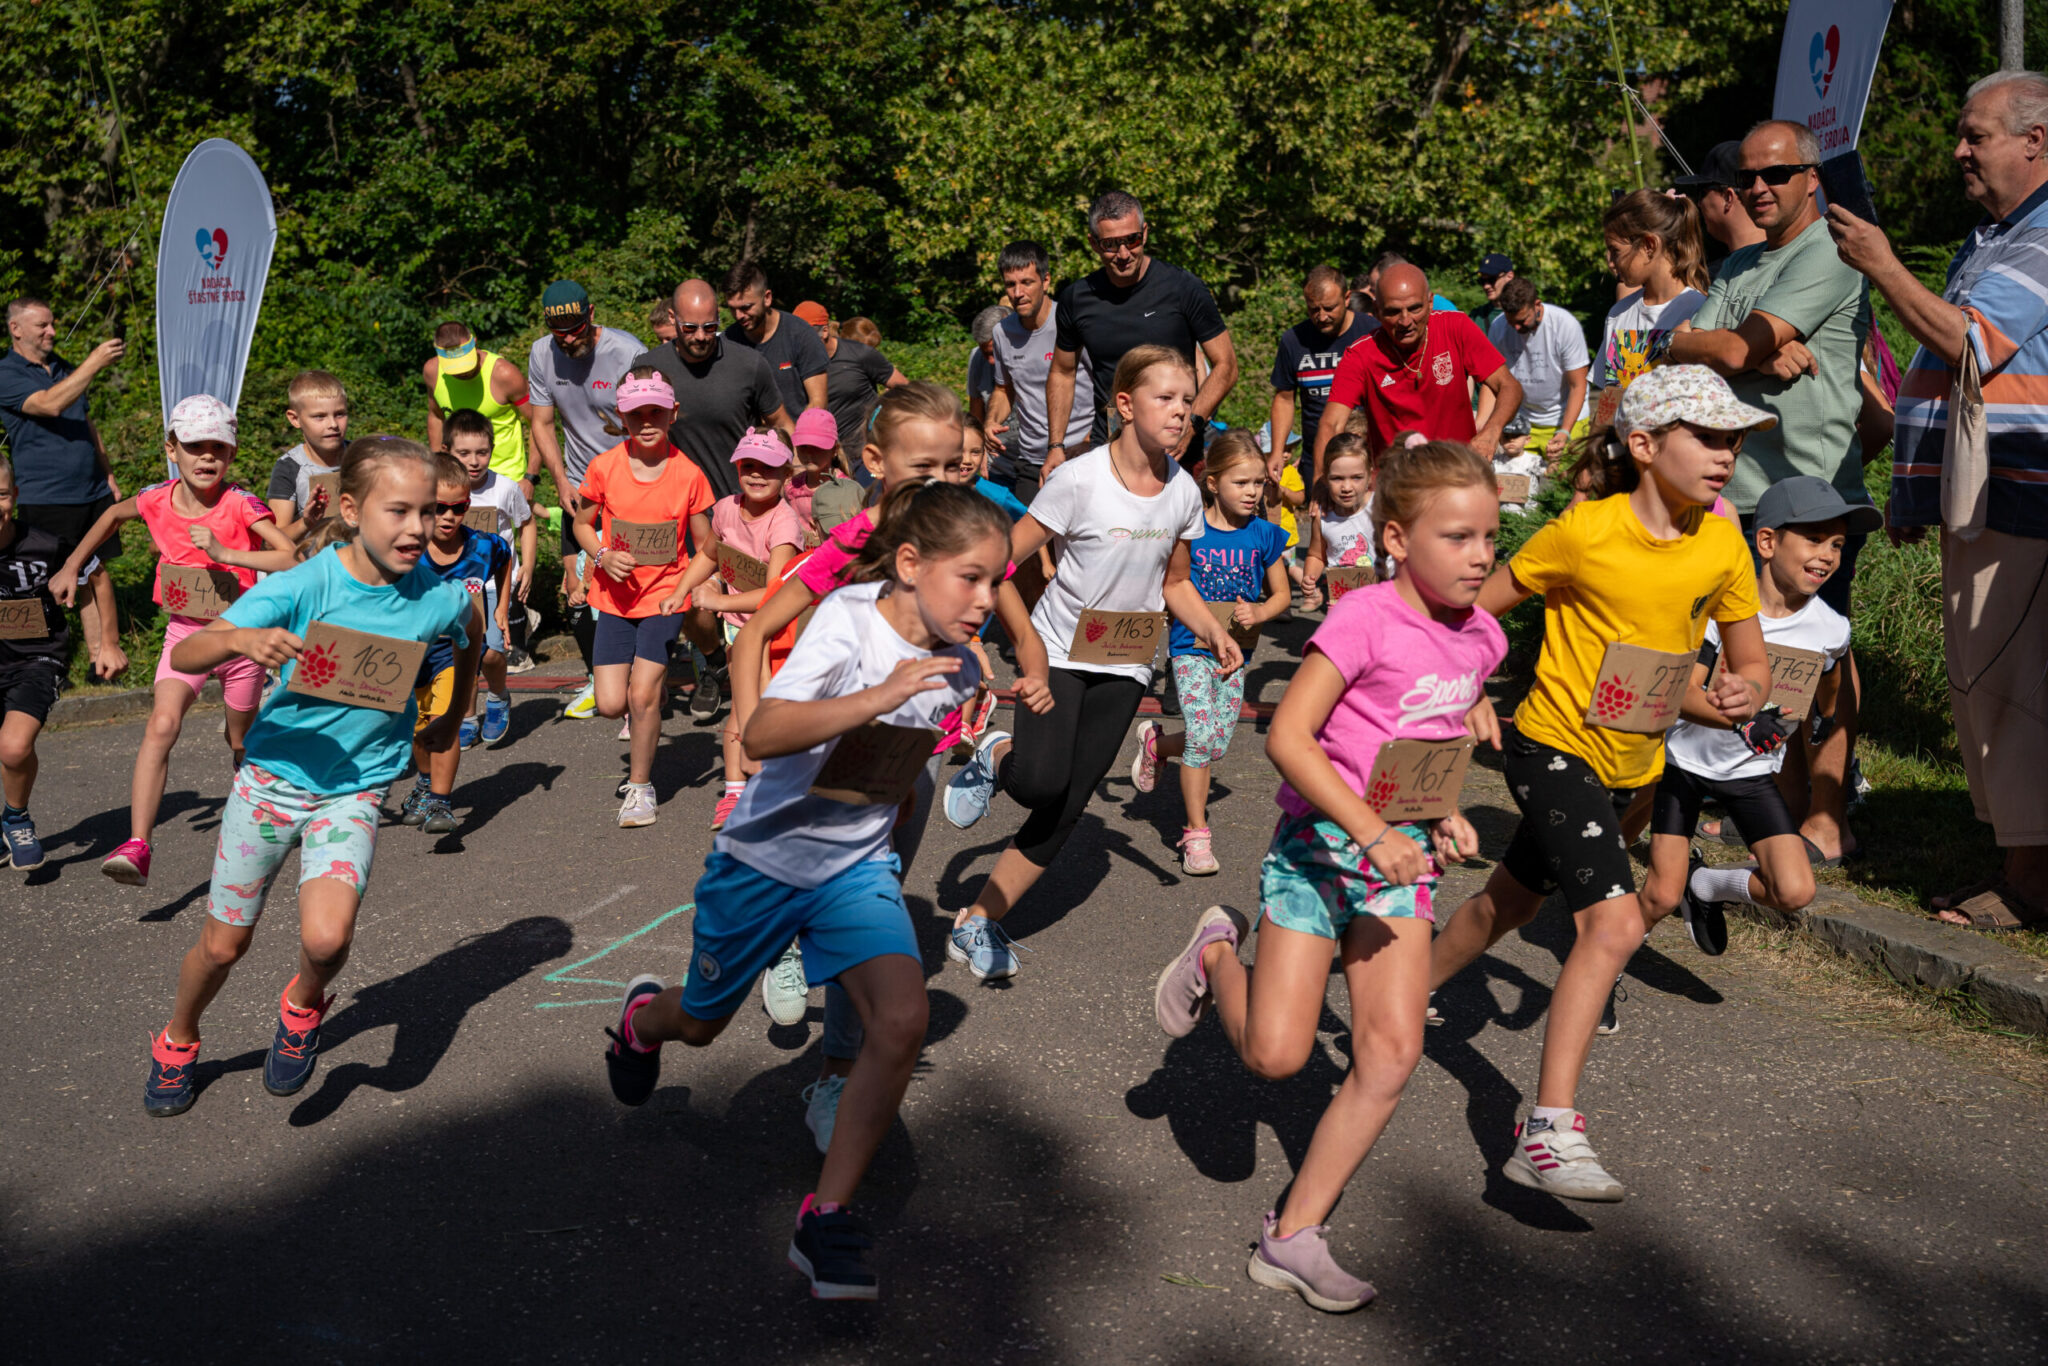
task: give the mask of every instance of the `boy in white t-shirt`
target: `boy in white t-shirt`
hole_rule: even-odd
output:
[[[532,509],[518,485],[489,469],[495,436],[489,419],[474,409],[451,412],[443,424],[444,439],[470,479],[470,516],[482,508],[496,513],[490,531],[512,543],[511,533],[518,532],[508,590],[514,599],[505,615],[509,624],[514,615],[523,617],[534,569],[538,535]],[[487,582],[485,607],[486,645],[480,668],[486,683],[481,724],[471,717],[462,724],[461,745],[466,748],[478,741],[497,745],[509,731],[509,696],[506,674],[532,668],[531,658],[500,634],[496,581]]]
[[[1759,615],[1775,679],[1773,696],[1763,709],[1733,729],[1704,700],[1704,687],[1720,638],[1712,623],[1680,719],[1669,732],[1666,768],[1654,796],[1649,875],[1641,897],[1646,926],[1679,909],[1696,944],[1710,956],[1725,950],[1727,935],[1722,904],[1733,900],[1794,912],[1812,900],[1815,888],[1812,864],[1818,853],[1802,837],[1777,780],[1787,742],[1800,742],[1801,720],[1784,705],[1810,689],[1810,711],[1832,712],[1850,642],[1850,622],[1815,596],[1840,565],[1847,535],[1880,530],[1883,515],[1869,505],[1848,505],[1827,480],[1801,475],[1775,484],[1759,498],[1756,513]],[[1719,803],[1756,857],[1756,867],[1709,868],[1690,846],[1702,806],[1708,799]],[[1819,660],[1791,657],[1787,651],[1803,651]]]

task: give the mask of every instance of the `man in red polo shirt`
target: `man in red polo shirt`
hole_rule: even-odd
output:
[[[1490,459],[1498,446],[1503,425],[1520,407],[1523,392],[1504,359],[1467,315],[1456,312],[1431,312],[1431,289],[1421,269],[1405,263],[1388,269],[1380,279],[1376,314],[1381,326],[1341,356],[1314,440],[1316,476],[1321,477],[1325,446],[1344,429],[1352,411],[1363,404],[1369,419],[1368,445],[1377,456],[1400,431],[1419,431],[1430,439],[1466,442]],[[1472,384],[1491,390],[1495,402],[1483,428],[1474,422]]]

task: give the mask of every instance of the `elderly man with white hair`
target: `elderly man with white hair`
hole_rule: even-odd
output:
[[[1895,537],[1910,538],[1940,526],[1946,663],[1957,737],[1977,817],[1990,824],[2004,855],[2001,873],[1933,900],[1943,919],[1995,931],[2048,924],[2048,663],[2048,408],[2037,396],[2048,380],[2048,79],[2037,73],[2006,70],[1978,82],[1967,92],[1954,151],[1967,197],[1987,212],[1957,250],[1940,295],[1917,282],[1877,227],[1833,206],[1827,220],[1842,260],[1870,278],[1920,344],[1899,394],[1889,520]],[[1985,438],[1951,443],[1952,398],[1967,350],[1981,377]],[[1943,488],[1952,450],[1955,467]]]

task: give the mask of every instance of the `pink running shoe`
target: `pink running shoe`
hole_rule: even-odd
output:
[[[1212,852],[1210,828],[1185,828],[1179,843],[1183,872],[1193,876],[1215,875],[1219,870],[1219,865]]]
[[[1157,721],[1147,720],[1140,723],[1137,734],[1138,752],[1131,769],[1131,776],[1134,787],[1139,793],[1150,793],[1155,789],[1159,765],[1158,741],[1163,729]]]
[[[142,887],[147,885],[151,856],[151,846],[142,840],[131,838],[120,845],[101,865],[102,873],[122,885]]]
[[[629,741],[631,737],[631,724],[630,717],[626,717],[623,721],[616,739],[621,742]]]
[[[740,794],[726,794],[720,796],[715,805],[711,829],[715,831],[721,830],[736,807]]]

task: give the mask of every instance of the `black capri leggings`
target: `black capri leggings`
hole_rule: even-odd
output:
[[[1111,768],[1145,691],[1144,683],[1118,674],[1053,667],[1048,675],[1055,706],[1043,717],[1019,706],[1011,749],[999,772],[999,787],[1030,812],[1014,839],[1018,851],[1041,869],[1048,866],[1066,842],[1096,788]]]

